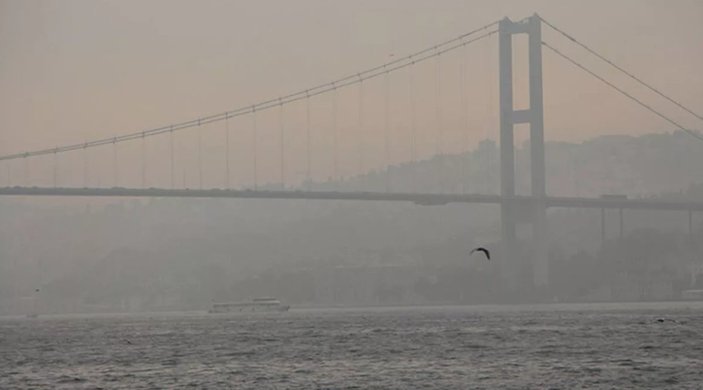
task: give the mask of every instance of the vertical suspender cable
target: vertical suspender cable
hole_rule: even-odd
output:
[[[203,182],[202,173],[203,175],[202,166],[202,134],[201,121],[202,120],[198,119],[198,137],[197,152],[198,174],[198,188],[202,190],[203,186]]]
[[[257,162],[258,136],[256,110],[256,106],[252,105],[251,111],[252,115],[252,130],[253,152],[253,186],[254,190],[258,190],[258,174],[257,169],[258,171]]]
[[[30,177],[29,179],[30,172],[29,161],[27,157],[25,155],[24,160],[24,185],[27,187],[31,186],[30,185]]]
[[[87,155],[88,151],[85,145],[83,148],[82,158],[83,162],[83,187],[86,188],[88,187],[88,160]]]
[[[279,98],[279,147],[280,173],[281,189],[285,191],[286,185],[285,159],[285,151],[284,128],[284,119],[283,104]]]
[[[229,114],[226,114],[225,123],[225,182],[225,189],[230,189],[230,137],[229,118]]]
[[[57,181],[58,172],[57,174],[58,168],[58,155],[55,150],[53,157],[53,187],[56,188],[57,186]]]
[[[390,192],[390,170],[391,166],[390,155],[390,125],[389,110],[390,90],[389,75],[387,70],[384,75],[384,149],[385,171],[385,192]]]
[[[142,188],[146,188],[146,146],[145,135],[146,134],[142,133],[142,164],[142,173],[141,177],[142,181]]]
[[[411,125],[410,154],[410,160],[412,164],[412,179],[412,186],[411,190],[416,191],[418,190],[417,185],[417,169],[418,169],[416,157],[417,152],[416,135],[417,130],[416,119],[416,114],[415,110],[416,106],[415,95],[415,62],[412,60],[412,65],[408,68],[409,82],[408,84],[409,90]]]
[[[335,85],[333,92],[333,111],[332,109],[333,121],[332,127],[333,135],[333,178],[338,185],[339,183],[339,178],[338,155],[338,122],[337,118],[338,114],[338,91]]]
[[[437,54],[435,58],[435,111],[437,131],[436,136],[436,155],[441,156],[443,152],[443,134],[442,111],[442,106],[441,97],[442,93],[441,76],[441,54]]]
[[[437,162],[439,165],[439,192],[441,192],[444,184],[444,175],[443,142],[442,104],[441,99],[441,55],[438,51],[435,58],[435,118],[437,130],[436,135],[436,150]]]
[[[311,137],[310,100],[309,93],[310,92],[306,91],[306,157],[307,155],[306,164],[306,176],[307,188],[310,192],[312,183],[311,180]]]
[[[358,175],[360,178],[364,171],[363,140],[363,129],[364,125],[363,116],[363,108],[364,82],[359,75],[358,100],[358,118],[357,141],[358,167]]]
[[[115,187],[119,187],[118,169],[117,158],[117,146],[116,139],[113,139],[112,145],[113,149],[113,186]]]
[[[467,90],[468,88],[468,57],[468,51],[466,45],[461,57],[460,74],[461,79],[460,86],[460,99],[462,116],[463,138],[464,143],[462,149],[459,154],[460,172],[460,189],[462,193],[466,193],[468,180],[468,155],[470,139],[469,132],[469,119]]]
[[[170,147],[170,183],[171,189],[175,189],[175,173],[174,150],[174,137],[173,126],[171,126],[170,131],[169,139]]]

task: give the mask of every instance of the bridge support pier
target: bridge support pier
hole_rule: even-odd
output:
[[[514,146],[514,125],[522,123],[530,123],[531,169],[531,193],[537,200],[530,213],[532,229],[531,262],[533,284],[539,288],[549,284],[548,269],[546,206],[544,200],[546,196],[546,181],[544,147],[542,69],[541,18],[536,14],[520,22],[514,22],[507,18],[499,22],[499,76],[500,98],[500,147],[501,169],[501,227],[504,264],[502,268],[510,283],[515,287],[517,280],[517,272],[521,267],[516,230],[515,175]],[[520,33],[528,34],[529,66],[529,108],[515,111],[513,102],[512,35]]]

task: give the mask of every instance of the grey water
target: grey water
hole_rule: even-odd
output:
[[[258,315],[211,315],[204,313],[181,313],[65,316],[41,316],[37,318],[0,318],[0,388],[117,389],[186,388],[288,389],[421,388],[452,389],[599,388],[662,388],[701,389],[703,381],[703,302],[690,303],[435,307],[304,310]]]

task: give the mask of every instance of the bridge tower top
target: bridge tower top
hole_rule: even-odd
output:
[[[542,70],[541,18],[536,14],[516,23],[506,17],[499,22],[500,130],[501,165],[501,195],[511,197],[515,195],[514,144],[514,125],[522,123],[530,123],[531,169],[531,195],[541,197],[546,196],[546,188],[544,148],[543,101]],[[528,35],[529,71],[529,108],[515,110],[513,100],[512,35],[524,33]]]

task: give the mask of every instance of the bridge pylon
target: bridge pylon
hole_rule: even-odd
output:
[[[513,287],[517,285],[517,277],[524,264],[517,263],[524,257],[518,247],[517,230],[518,206],[515,200],[515,172],[514,129],[516,124],[530,123],[530,155],[531,195],[538,200],[529,212],[532,228],[532,238],[530,247],[532,278],[533,284],[538,287],[547,285],[549,281],[548,276],[546,203],[538,199],[546,199],[546,184],[543,113],[542,56],[541,18],[535,14],[519,22],[513,22],[507,17],[499,22],[499,66],[500,120],[501,228],[502,242],[503,272]],[[528,34],[529,94],[529,108],[515,110],[513,99],[513,58],[512,37],[516,34]]]

